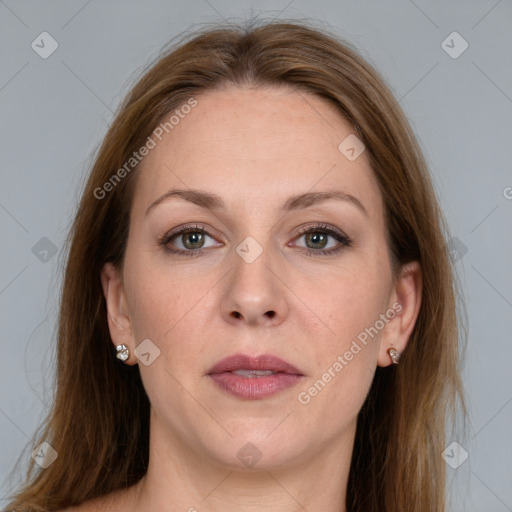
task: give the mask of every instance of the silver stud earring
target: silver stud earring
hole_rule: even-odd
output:
[[[130,354],[129,349],[123,344],[116,346],[116,357],[119,359],[124,362],[125,361],[129,358]]]
[[[398,351],[393,348],[389,348],[387,351],[394,365],[398,365],[399,364],[400,354]]]

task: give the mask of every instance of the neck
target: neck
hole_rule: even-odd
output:
[[[134,487],[131,502],[134,511],[191,512],[233,512],[238,510],[265,512],[295,512],[309,510],[321,510],[325,512],[345,512],[346,491],[356,425],[351,426],[337,439],[296,456],[293,461],[277,460],[273,463],[256,464],[252,468],[227,464],[198,449],[198,445],[169,433],[152,417],[149,466],[145,477]]]

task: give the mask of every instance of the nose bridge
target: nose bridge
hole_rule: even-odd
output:
[[[260,234],[256,235],[262,242],[261,244],[254,236],[247,236],[235,247],[231,256],[232,270],[228,279],[222,306],[223,312],[230,318],[243,318],[248,322],[256,322],[275,317],[281,318],[285,314],[286,306],[284,286],[276,274],[276,264],[271,241],[262,229]]]
[[[233,264],[234,272],[233,279],[233,285],[240,285],[240,289],[236,291],[242,296],[262,296],[266,293],[266,289],[272,286],[268,275],[272,257],[272,247],[269,239],[267,238],[260,243],[252,236],[247,236],[236,247],[233,256]],[[262,234],[258,238],[262,240]]]

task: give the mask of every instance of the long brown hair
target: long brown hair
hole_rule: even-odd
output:
[[[439,512],[445,510],[445,464],[441,456],[445,446],[446,419],[454,418],[457,404],[464,406],[460,376],[458,328],[455,310],[455,284],[445,240],[446,231],[424,158],[396,99],[374,69],[348,44],[305,23],[275,22],[208,27],[187,37],[156,61],[128,94],[101,145],[80,202],[70,236],[59,318],[56,398],[37,443],[47,440],[59,456],[48,468],[40,471],[32,460],[24,487],[7,507],[18,512],[56,510],[135,484],[147,471],[149,448],[149,404],[137,366],[123,366],[115,357],[107,323],[106,307],[100,280],[102,265],[109,261],[122,267],[137,166],[101,194],[97,193],[142,145],[165,116],[204,92],[227,84],[261,86],[286,85],[327,98],[351,125],[364,144],[384,200],[389,242],[395,268],[414,259],[421,263],[423,278],[422,304],[415,328],[398,367],[377,369],[372,387],[359,415],[347,492],[347,509],[352,512]]]

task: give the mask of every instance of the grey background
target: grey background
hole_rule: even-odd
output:
[[[512,287],[511,259],[512,177],[510,158],[512,99],[512,5],[510,1],[387,1],[279,0],[263,1],[191,0],[131,2],[90,0],[37,2],[0,0],[0,184],[0,227],[1,231],[0,276],[1,367],[0,408],[0,506],[7,504],[3,498],[19,477],[20,471],[7,478],[19,456],[47,412],[51,397],[53,342],[62,265],[62,247],[90,159],[105,132],[114,112],[136,75],[169,39],[198,23],[226,19],[244,20],[256,16],[284,19],[316,19],[330,24],[340,36],[350,40],[385,77],[408,115],[427,158],[449,223],[467,310],[469,337],[464,376],[470,404],[470,428],[468,439],[460,443],[470,456],[458,469],[448,468],[454,511],[512,511],[512,388],[511,369]],[[51,56],[44,60],[30,46],[42,31],[50,33],[60,46]],[[470,46],[457,59],[451,57],[440,44],[455,30]],[[24,452],[21,470],[30,456],[31,447]],[[461,50],[460,41],[445,43]]]

